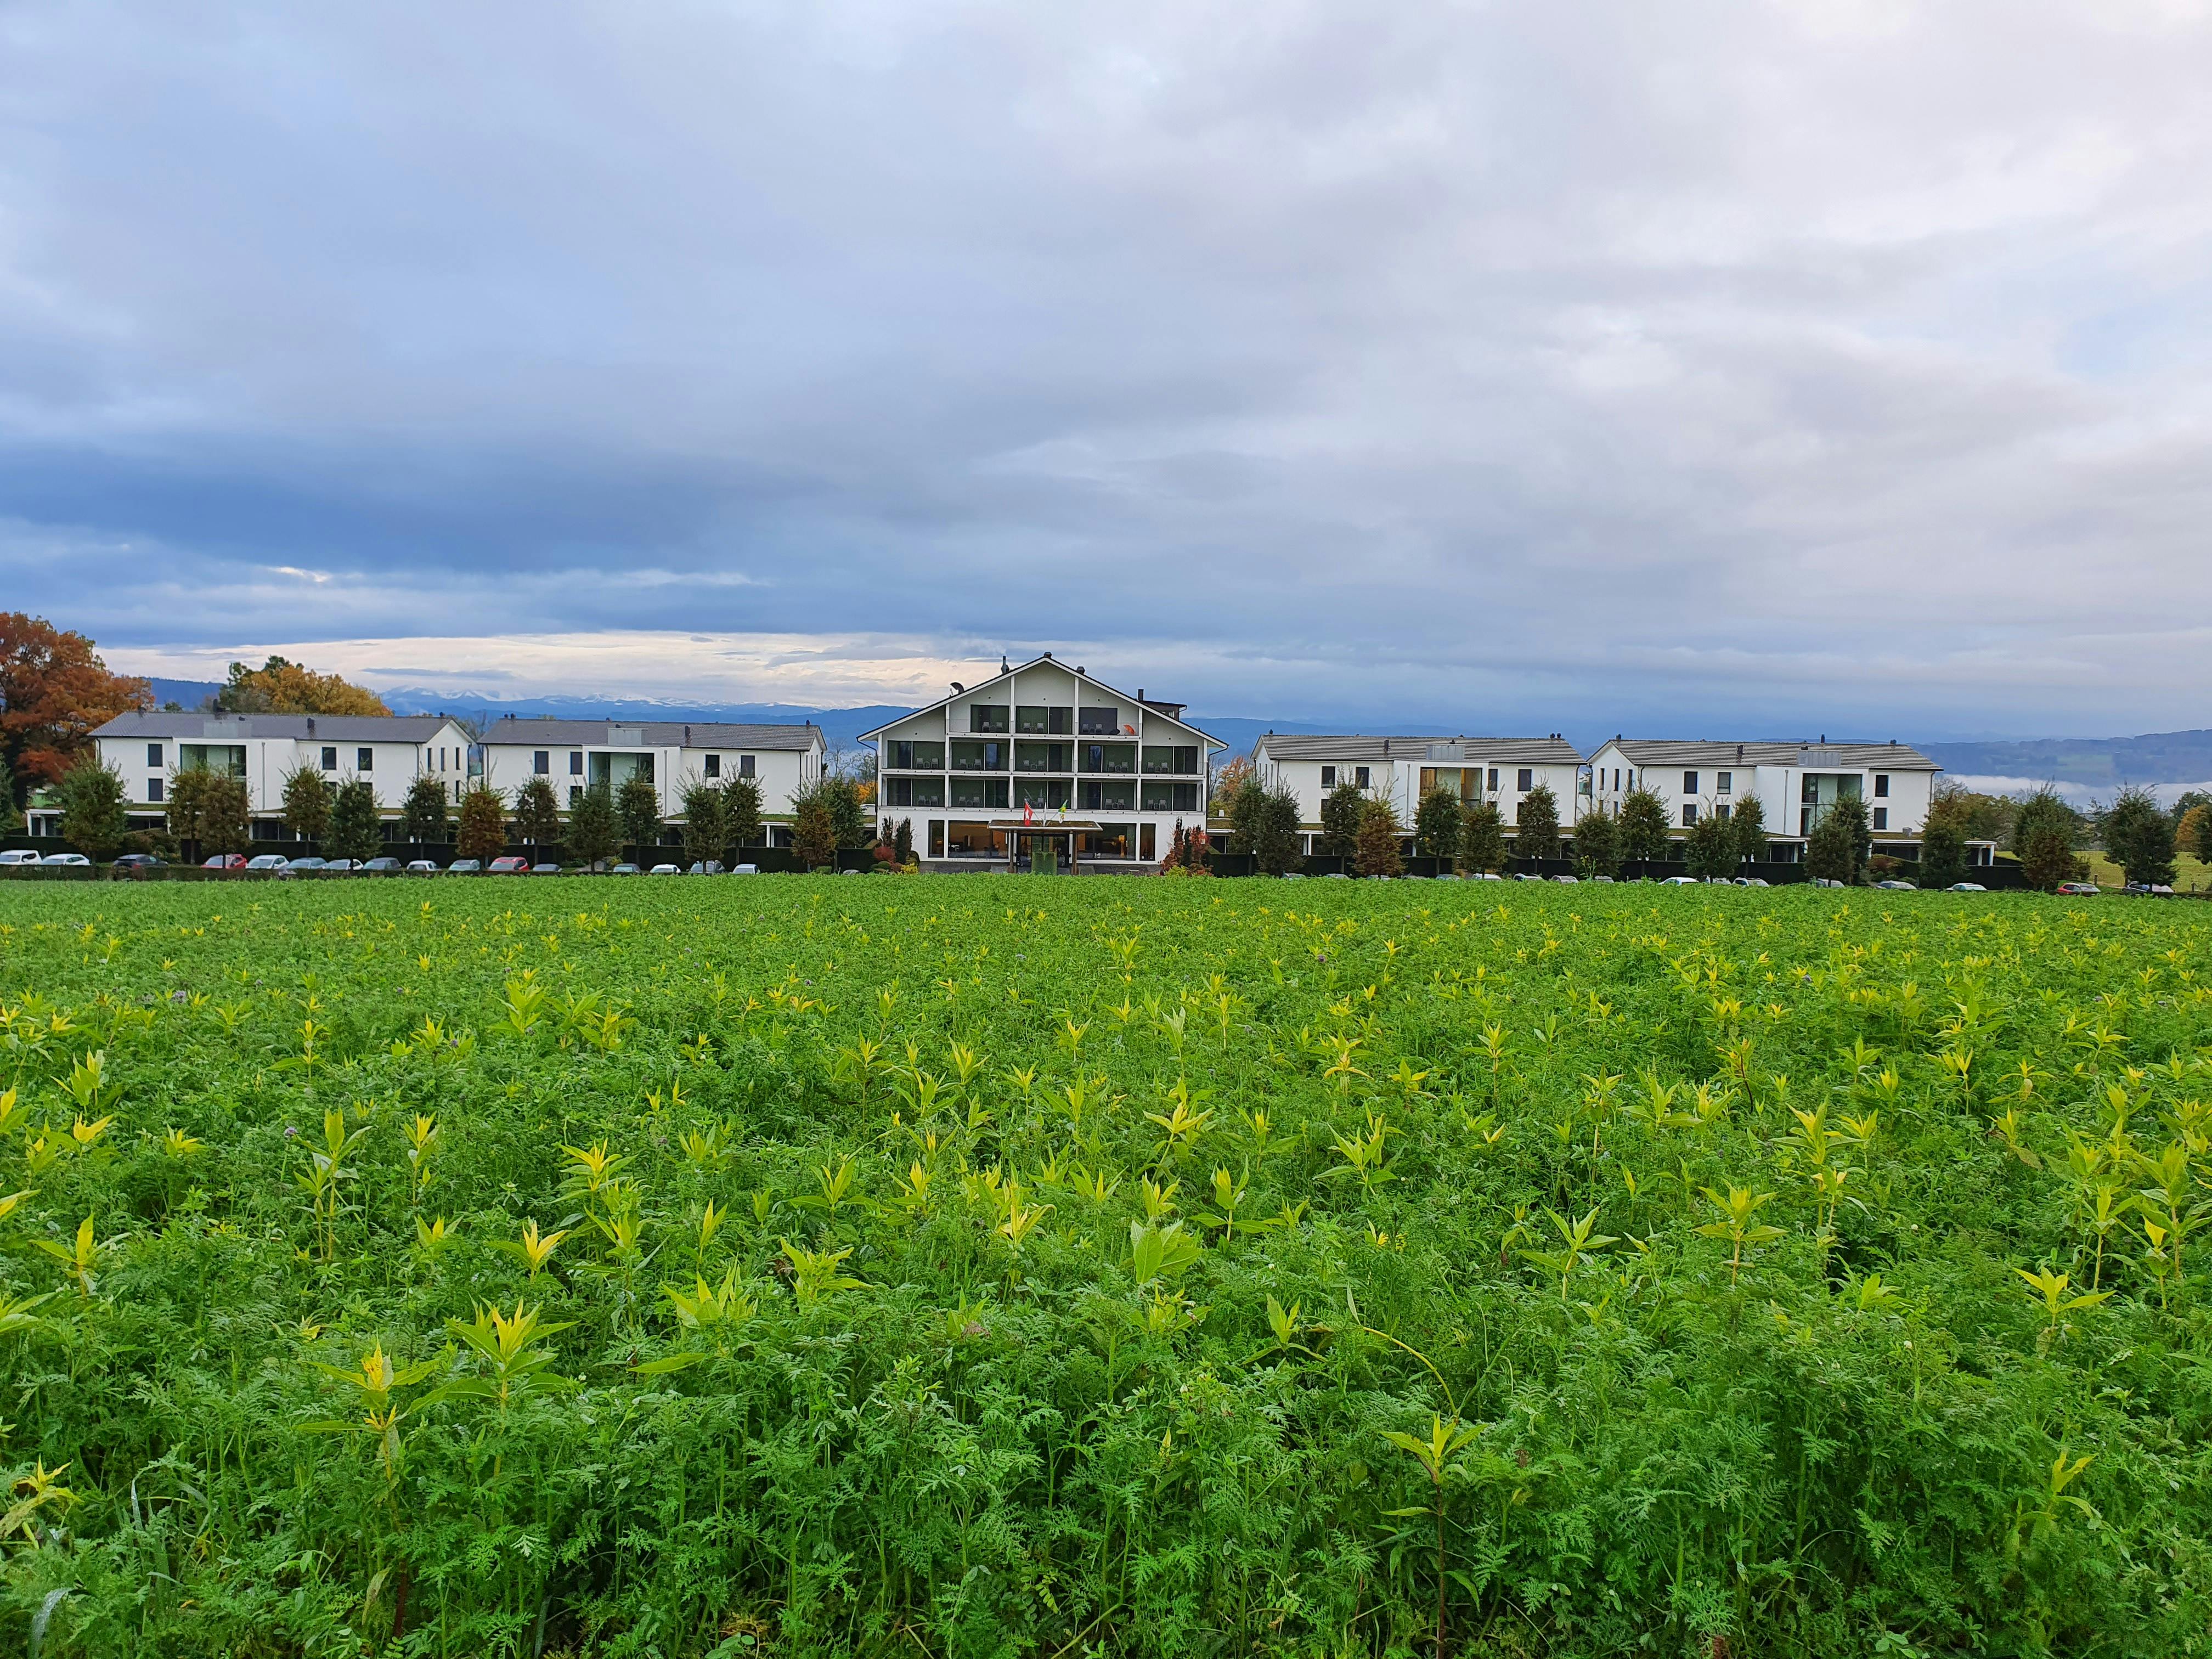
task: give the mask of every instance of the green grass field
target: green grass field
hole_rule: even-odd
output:
[[[2176,872],[2173,885],[2178,892],[2198,892],[2212,890],[2212,870],[2191,855],[2180,854],[2175,859]],[[2125,886],[2125,872],[2100,852],[2092,851],[2082,854],[2091,865],[2091,878],[2102,886],[2118,888]]]
[[[2191,1654],[2212,1650],[2212,1375],[2205,1302],[2212,1055],[2212,908],[2021,896],[1261,881],[786,878],[0,887],[0,1461],[6,1464],[0,1651],[56,1655],[1319,1655]]]

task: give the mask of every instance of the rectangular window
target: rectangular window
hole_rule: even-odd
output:
[[[945,853],[952,858],[1003,858],[1006,852],[1006,833],[981,822],[965,822],[955,820],[949,824]]]
[[[362,773],[372,771],[374,763],[374,749],[365,746],[356,748],[356,772]]]
[[[1139,854],[1141,860],[1152,860],[1157,855],[1156,826],[1148,821],[1139,824]]]
[[[1078,784],[1078,807],[1085,811],[1134,810],[1136,804],[1136,784],[1132,781],[1100,781],[1085,780]]]
[[[1138,747],[1129,744],[1082,744],[1082,770],[1129,775],[1136,772],[1138,763]]]
[[[1500,770],[1496,768],[1489,768],[1486,773],[1486,789],[1492,794],[1496,793],[1499,787]]]
[[[1120,732],[1119,708],[1117,705],[1081,708],[1078,730],[1079,735],[1113,735]]]
[[[1874,808],[1871,812],[1871,829],[1879,831],[1886,831],[1888,828],[1887,819],[1888,814],[1887,808]]]
[[[323,746],[321,752],[320,767],[324,771],[334,771],[337,769],[337,749],[334,746]]]
[[[1008,804],[1009,785],[1005,778],[969,778],[957,776],[951,781],[949,805],[959,807],[1005,810]]]
[[[1732,807],[1730,804],[1722,803],[1715,808],[1715,816],[1718,820],[1726,821],[1731,817]]]
[[[568,791],[568,805],[572,810],[580,804],[584,792],[582,786],[570,785]]]
[[[721,775],[721,757],[718,754],[708,754],[705,758],[705,776],[711,779],[719,779]]]
[[[586,771],[584,751],[570,751],[568,757],[568,773],[572,776],[583,776]]]
[[[163,803],[165,780],[158,776],[147,780],[147,800],[150,803]]]
[[[1354,768],[1354,781],[1357,787],[1364,789],[1370,786],[1370,769],[1364,766]]]
[[[1875,775],[1874,780],[1874,795],[1877,798],[1887,798],[1890,792],[1890,779],[1888,775]]]
[[[1066,809],[1071,805],[1072,786],[1067,779],[1036,779],[1024,778],[1015,783],[1012,805],[1018,807]]]
[[[1135,843],[1135,826],[1133,823],[1103,823],[1097,831],[1077,832],[1075,851],[1079,857],[1095,859],[1127,860],[1132,857]]]
[[[1142,769],[1145,773],[1153,775],[1194,775],[1198,769],[1198,749],[1194,745],[1144,745],[1141,755]]]
[[[1693,826],[1697,823],[1698,809],[1695,804],[1686,804],[1681,807],[1682,823],[1685,827]]]
[[[1007,705],[969,705],[969,729],[972,733],[992,733],[1003,734],[1008,732],[1010,710]]]
[[[1042,743],[1025,742],[1014,744],[1014,769],[1019,772],[1044,772],[1062,773],[1073,770],[1072,745],[1063,743]]]
[[[246,777],[246,745],[198,744],[185,744],[179,746],[179,770],[203,769],[240,779]]]
[[[1686,771],[1683,775],[1682,793],[1693,796],[1699,793],[1699,774],[1695,771]]]
[[[1716,774],[1716,793],[1719,794],[1732,794],[1733,777],[1732,771],[1723,770]]]
[[[1522,768],[1517,769],[1516,784],[1516,790],[1521,793],[1528,793],[1534,787],[1533,769]]]
[[[928,824],[928,855],[933,859],[942,859],[945,855],[945,825],[943,820],[932,819]]]
[[[1327,790],[1335,787],[1337,779],[1337,768],[1332,765],[1325,765],[1321,768],[1321,787]]]
[[[1007,744],[994,741],[955,741],[951,746],[951,769],[957,771],[1004,771],[1007,765]]]
[[[1019,706],[1016,711],[1016,729],[1023,735],[1068,735],[1073,732],[1075,710],[1070,706]]]
[[[898,806],[942,807],[945,804],[945,783],[943,779],[932,777],[913,778],[900,777],[885,780],[883,784],[885,805]]]
[[[163,744],[157,743],[147,744],[146,765],[151,769],[161,769],[163,765]]]
[[[1142,810],[1148,811],[1194,811],[1197,807],[1197,786],[1194,783],[1147,781],[1143,785]]]
[[[914,765],[913,753],[915,745],[911,740],[895,740],[888,741],[884,757],[885,765],[894,769],[911,769]]]
[[[538,750],[533,752],[533,774],[538,775],[550,775],[550,751]]]
[[[749,755],[740,755],[738,765],[738,777],[747,779],[753,778],[756,775],[756,756]]]

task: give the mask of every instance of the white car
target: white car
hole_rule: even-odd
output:
[[[1684,875],[1660,878],[1659,884],[1689,885],[1703,884],[1698,878]]]
[[[655,876],[665,875],[673,876],[682,873],[678,866],[672,863],[662,863],[654,865],[649,873]]]
[[[247,860],[243,867],[249,871],[275,871],[283,869],[288,861],[283,855],[270,854],[256,855]]]
[[[0,866],[34,866],[40,862],[40,856],[34,849],[19,848],[0,851]]]
[[[413,874],[436,874],[441,867],[432,860],[416,860],[407,862],[404,872]]]
[[[1972,883],[1962,882],[1952,884],[1947,890],[1956,892],[1967,892],[1978,893],[1989,890],[1984,884]]]
[[[38,864],[46,866],[81,867],[89,867],[91,861],[86,855],[77,853],[57,853],[48,854],[37,860]]]

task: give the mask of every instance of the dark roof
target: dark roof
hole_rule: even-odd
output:
[[[811,723],[740,723],[560,720],[514,717],[497,720],[486,727],[482,742],[490,746],[591,745],[616,748],[670,748],[758,750],[806,750],[823,740],[820,729]]]
[[[453,722],[445,715],[363,716],[356,715],[240,714],[149,711],[122,714],[97,729],[94,737],[118,738],[149,738],[222,742],[251,738],[362,742],[425,742]]]
[[[1559,738],[1512,738],[1410,736],[1324,735],[1268,732],[1255,746],[1255,753],[1264,748],[1272,761],[1379,762],[1385,760],[1417,764],[1580,765],[1583,757],[1572,744]]]
[[[1640,766],[1728,767],[1734,765],[1856,769],[1885,768],[1899,770],[1942,770],[1939,764],[1907,745],[1895,743],[1750,741],[1740,744],[1726,741],[1633,739],[1618,737],[1611,741],[1632,763]]]
[[[1204,739],[1208,749],[1229,747],[1224,742],[1194,725],[1182,714],[1187,704],[1145,697],[1141,690],[1133,696],[1090,674],[1085,667],[1063,661],[1046,652],[1025,663],[1005,665],[994,678],[980,681],[927,704],[915,707],[858,735],[857,742],[871,742],[902,722],[945,707],[960,696],[975,695],[991,685],[993,682],[1047,663],[1076,676],[1079,679],[1121,697],[1129,697],[1150,711],[1171,720]]]

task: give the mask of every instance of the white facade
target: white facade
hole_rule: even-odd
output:
[[[1926,823],[1939,766],[1904,744],[1723,742],[1630,739],[1616,737],[1591,756],[1589,777],[1596,809],[1615,816],[1627,790],[1642,786],[1666,805],[1669,826],[1678,836],[1704,816],[1732,817],[1738,804],[1754,794],[1760,802],[1770,841],[1790,845],[1808,837],[1827,804],[1844,794],[1856,794],[1865,803],[1875,839],[1916,839]]]
[[[917,857],[952,868],[1026,863],[1030,854],[1047,850],[1076,867],[1132,868],[1158,860],[1179,829],[1203,829],[1208,801],[1210,755],[1226,745],[1182,719],[1182,706],[1119,690],[1046,654],[896,720],[860,737],[877,749],[878,833],[890,841],[901,821],[911,822]]]
[[[1540,787],[1552,791],[1561,825],[1570,824],[1577,810],[1580,754],[1557,735],[1540,738],[1291,734],[1269,732],[1255,745],[1252,760],[1263,786],[1287,789],[1297,798],[1302,828],[1311,842],[1320,830],[1322,802],[1346,781],[1392,804],[1409,836],[1423,795],[1441,787],[1468,805],[1482,800],[1496,803],[1509,830],[1516,823],[1521,801]]]
[[[283,779],[301,764],[318,769],[333,785],[358,779],[372,783],[381,811],[397,815],[417,775],[428,772],[450,785],[447,799],[457,802],[466,784],[470,738],[459,723],[445,716],[329,716],[145,712],[121,714],[94,732],[100,761],[124,778],[128,805],[135,814],[162,812],[169,773],[204,766],[245,779],[252,814],[267,818],[281,812]]]
[[[489,726],[481,746],[483,780],[512,805],[518,792],[536,776],[550,782],[563,811],[574,805],[586,789],[603,783],[616,790],[641,771],[656,785],[665,820],[680,817],[683,792],[696,780],[722,785],[748,776],[759,785],[763,817],[779,821],[792,816],[793,798],[822,780],[827,751],[822,732],[812,725],[542,720],[507,717]]]

